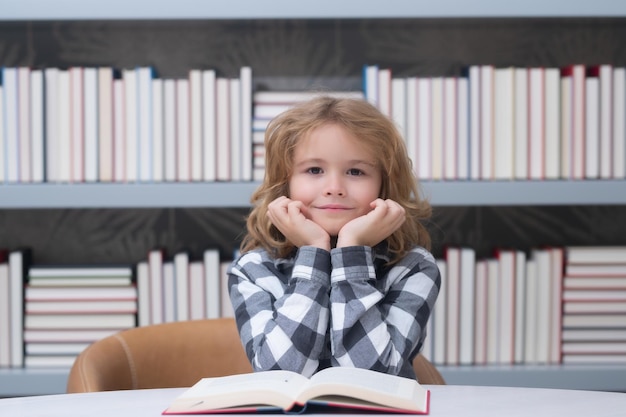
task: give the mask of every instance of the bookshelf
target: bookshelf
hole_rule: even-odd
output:
[[[325,0],[314,2],[292,2],[285,0],[260,3],[253,0],[234,0],[215,7],[213,2],[182,0],[176,2],[139,0],[132,2],[113,0],[103,3],[90,3],[73,0],[52,3],[44,0],[0,0],[0,20],[14,25],[49,24],[55,21],[87,23],[91,21],[185,21],[203,21],[296,19],[304,21],[322,19],[343,19],[351,24],[358,20],[414,19],[420,23],[433,19],[439,24],[445,20],[505,19],[503,20],[571,18],[575,19],[598,18],[621,19],[626,17],[626,3],[612,0],[586,1],[532,1],[514,3],[491,0],[481,0],[471,3],[461,0],[430,2],[422,0],[393,0],[382,2],[349,0],[338,3]],[[136,184],[12,184],[0,186],[0,211],[65,209],[204,208],[247,208],[256,183],[140,183]],[[479,182],[459,181],[425,182],[422,187],[435,207],[460,206],[511,206],[592,205],[626,206],[626,180],[579,181]],[[610,366],[535,366],[439,367],[448,384],[502,385],[626,391],[626,365]],[[65,392],[68,369],[0,369],[0,396],[53,394]],[[84,59],[78,44],[77,51],[70,51],[68,61],[80,61]],[[449,70],[447,65],[436,66],[432,71]],[[449,59],[456,65],[464,59],[455,56]],[[47,54],[41,53],[40,63],[46,63]],[[180,68],[173,66],[169,73],[180,73]],[[9,59],[16,50],[9,49]],[[406,67],[406,63],[399,61],[399,67]],[[358,65],[365,63],[357,56]],[[127,65],[121,60],[116,66]]]

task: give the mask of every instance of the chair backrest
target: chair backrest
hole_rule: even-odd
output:
[[[70,371],[67,387],[67,393],[116,390],[178,387],[189,387],[203,377],[220,376],[252,372],[252,368],[246,356],[233,318],[220,318],[169,323],[139,327],[123,331],[93,343],[78,356]],[[420,354],[414,362],[414,368],[419,382],[423,384],[445,384],[444,380],[432,364]]]
[[[130,389],[165,388],[172,387],[189,387],[203,377],[216,376],[252,372],[251,366],[245,354],[233,319],[223,318],[168,323],[139,327],[123,331],[93,343],[78,356],[70,371],[67,388],[67,392],[85,392]]]

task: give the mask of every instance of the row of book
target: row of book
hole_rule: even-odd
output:
[[[498,249],[492,258],[477,258],[474,249],[467,247],[449,247],[437,262],[442,275],[442,289],[428,325],[423,354],[437,365],[508,365],[517,364],[626,363],[626,247],[572,247],[535,248],[527,252],[511,249]],[[217,249],[206,249],[201,259],[191,259],[185,251],[168,256],[164,251],[156,249],[136,265],[92,267],[29,265],[29,251],[2,251],[0,268],[0,367],[70,366],[78,354],[92,342],[124,329],[166,322],[234,316],[227,289],[226,269],[231,261],[221,260]]]
[[[248,181],[252,180],[251,128],[252,73],[250,67],[242,67],[238,78],[217,77],[215,70],[190,70],[188,77],[177,79],[158,78],[151,67],[118,70],[108,67],[85,67],[33,69],[26,67],[3,67],[0,74],[0,183],[59,182]]]
[[[477,258],[474,249],[466,247],[448,247],[444,258],[438,260],[443,282],[442,290],[428,325],[428,337],[424,347],[424,354],[438,365],[501,365],[524,364],[626,363],[626,247],[571,247],[534,248],[528,252],[512,249],[498,249],[492,258]]]
[[[431,180],[486,180],[621,179],[626,178],[626,68],[607,65],[590,66],[578,64],[561,68],[539,67],[513,67],[497,68],[492,65],[473,65],[460,77],[394,77],[391,69],[370,65],[364,67],[363,81],[366,98],[398,123],[403,132],[419,178]]]
[[[364,66],[362,91],[255,91],[251,67],[242,67],[238,78],[219,77],[214,70],[191,69],[187,77],[176,79],[160,79],[151,67],[117,70],[110,67],[84,67],[32,69],[27,67],[3,67],[0,72],[0,183],[57,182],[135,182],[242,181],[261,180],[264,172],[263,135],[269,119],[299,101],[321,93],[365,97],[396,122],[404,135],[418,178],[426,180],[488,180],[626,179],[626,68],[608,65],[588,66],[579,64],[561,68],[496,68],[491,65],[470,65],[466,74],[456,77],[393,77],[391,70],[373,65]]]

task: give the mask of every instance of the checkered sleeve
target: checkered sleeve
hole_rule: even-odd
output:
[[[232,263],[228,271],[228,281],[230,296],[243,345],[254,370],[284,369],[310,376],[318,369],[320,357],[324,350],[329,319],[330,253],[314,247],[301,247],[293,259],[272,259],[265,250],[257,250],[246,253]]]
[[[433,256],[423,248],[414,248],[403,259],[389,267],[375,267],[371,247],[354,246],[332,249],[331,254],[332,269],[330,298],[331,306],[331,345],[333,353],[333,366],[347,366],[371,369],[387,373],[415,378],[411,362],[421,348],[425,335],[425,328],[439,291],[441,278]]]

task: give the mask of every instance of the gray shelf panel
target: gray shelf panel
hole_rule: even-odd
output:
[[[472,385],[528,387],[612,391],[626,392],[626,365],[581,366],[560,366],[556,365],[548,366],[528,366],[519,365],[510,367],[502,366],[484,366],[438,367],[448,385]],[[60,394],[65,392],[69,370],[65,368],[52,368],[48,369],[0,369],[0,397],[35,395]]]
[[[533,365],[495,366],[481,366],[437,367],[448,385],[475,385],[525,387],[588,390],[626,392],[626,365]]]
[[[212,183],[144,183],[122,184],[107,183],[81,184],[19,184],[0,185],[0,209],[93,208],[156,208],[179,207],[250,207],[249,198],[259,183],[249,182],[216,182]],[[434,206],[569,205],[626,205],[626,180],[595,180],[591,181],[499,181],[490,182],[455,181],[423,182],[424,193]]]
[[[592,2],[583,0],[529,0],[522,2],[491,0],[468,1],[464,0],[442,0],[438,1],[416,0],[359,1],[353,0],[335,1],[331,0],[305,1],[279,0],[261,1],[253,0],[232,0],[228,2],[187,0],[168,1],[164,0],[109,0],[105,2],[88,2],[77,0],[0,0],[0,20],[81,20],[104,19],[255,19],[284,18],[308,19],[325,18],[329,19],[344,18],[432,18],[505,17],[583,17],[626,16],[626,2],[613,0],[597,0]]]

